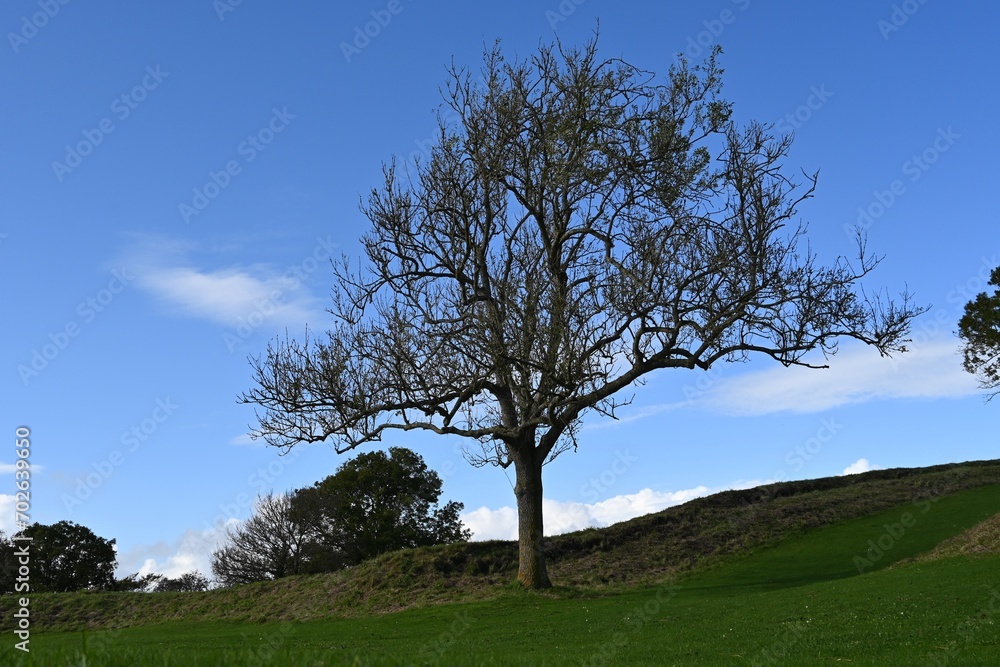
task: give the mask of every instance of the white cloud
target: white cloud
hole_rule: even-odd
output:
[[[242,434],[231,439],[230,438],[229,444],[236,446],[263,446],[263,441],[259,439],[254,441],[249,434]]]
[[[15,533],[16,529],[15,522],[15,495],[0,494],[0,531],[3,531],[8,537]]]
[[[241,244],[200,244],[163,236],[142,234],[133,236],[122,260],[130,274],[136,274],[135,283],[178,314],[204,319],[230,327],[254,330],[261,326],[276,330],[299,327],[325,320],[325,300],[313,296],[303,282],[311,274],[328,265],[330,254],[337,245],[329,239],[317,239],[317,245],[297,263],[284,269],[266,263],[242,264],[231,262],[224,266],[217,265],[219,256],[230,257],[242,248]],[[194,254],[216,263],[216,268],[207,268],[202,261],[190,261]],[[257,239],[253,242],[259,246],[264,240]]]
[[[716,379],[711,378],[688,400],[639,407],[633,413],[625,414],[618,423],[632,421],[672,409],[696,407],[734,416],[761,415],[785,412],[800,414],[822,412],[841,406],[875,400],[956,398],[981,394],[975,378],[962,369],[958,339],[950,338],[928,341],[909,352],[890,358],[883,358],[872,348],[860,344],[843,346],[838,354],[829,358],[827,369],[782,366]]]
[[[465,527],[471,530],[474,540],[505,540],[516,539],[517,531],[517,511],[508,506],[493,510],[484,506],[474,510],[463,513],[460,517]]]
[[[602,527],[661,510],[710,493],[710,488],[703,486],[674,492],[657,491],[647,488],[633,494],[624,494],[593,503],[543,499],[543,511],[546,535],[556,535],[592,527]],[[505,506],[495,510],[483,507],[462,514],[461,518],[466,527],[472,531],[474,540],[487,540],[492,539],[517,540],[517,512],[513,507]]]
[[[875,464],[870,463],[868,459],[864,458],[861,458],[850,465],[843,470],[842,475],[851,475],[881,469],[881,467]]]
[[[0,463],[0,474],[13,474],[18,470],[16,464]],[[31,469],[32,473],[38,473],[44,468],[41,466],[36,464],[32,464]]]
[[[137,571],[142,576],[153,572],[174,578],[196,569],[211,579],[210,555],[225,541],[226,530],[199,530],[191,529],[184,532],[178,539],[171,542],[162,541],[152,545],[139,545],[118,556],[118,571],[117,576],[122,577]],[[227,523],[235,523],[237,519],[232,519]]]
[[[189,267],[147,267],[140,273],[138,280],[140,285],[184,314],[205,319],[229,326],[237,326],[245,322],[253,328],[266,321],[274,326],[299,326],[322,319],[322,311],[315,299],[304,290],[296,277],[275,274],[264,267],[242,268],[238,267],[207,271]]]
[[[955,338],[927,343],[914,351],[892,358],[881,358],[874,349],[860,346],[845,347],[839,354],[829,360],[829,369],[811,369],[799,367],[779,368],[749,373],[721,381],[708,392],[705,399],[711,406],[731,414],[754,415],[782,412],[808,413],[825,411],[839,406],[879,399],[959,397],[976,394],[979,390],[974,378],[962,370]]]

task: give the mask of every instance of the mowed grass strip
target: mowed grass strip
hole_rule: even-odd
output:
[[[997,626],[1000,621],[1000,557],[974,559],[952,558],[849,578],[772,590],[647,589],[596,599],[559,599],[527,593],[511,594],[495,601],[447,605],[372,618],[255,625],[178,623],[88,634],[84,650],[83,633],[58,633],[36,637],[30,657],[5,664],[30,665],[160,665],[164,666],[241,665],[253,666],[388,665],[815,665],[842,663],[857,665],[995,665],[999,649]]]
[[[907,504],[871,516],[858,518],[791,536],[773,546],[725,563],[688,581],[685,587],[723,588],[752,587],[765,589],[793,586],[868,573],[934,550],[939,545],[976,527],[1000,512],[1000,485],[990,485],[943,497],[922,493]]]
[[[929,496],[876,515],[798,534],[727,565],[674,583],[606,595],[563,589],[543,594],[507,589],[493,601],[441,605],[379,616],[258,625],[215,622],[170,624],[88,633],[43,633],[33,637],[31,656],[8,656],[7,664],[30,665],[86,664],[93,665],[551,665],[576,664],[680,665],[829,664],[844,662],[857,665],[996,664],[1000,618],[1000,557],[947,558],[885,570],[892,563],[925,552],[998,513],[1000,487],[992,485],[945,497]],[[860,576],[857,557],[873,562]],[[883,552],[876,560],[872,544]]]

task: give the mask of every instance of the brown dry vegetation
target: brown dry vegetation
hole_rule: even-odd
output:
[[[933,550],[914,559],[919,562],[935,560],[942,558],[957,556],[983,556],[1000,554],[1000,513],[999,513],[954,537],[943,542]]]

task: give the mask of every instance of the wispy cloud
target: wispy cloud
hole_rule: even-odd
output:
[[[962,370],[954,338],[927,343],[914,351],[895,358],[883,358],[870,348],[856,346],[846,347],[830,361],[829,369],[786,368],[782,367],[740,375],[720,382],[703,399],[712,407],[730,414],[755,415],[782,412],[807,413],[820,412],[844,405],[883,399],[919,399],[952,398],[976,394],[979,390],[974,379]]]
[[[974,378],[961,368],[958,339],[950,337],[927,342],[910,352],[891,358],[881,358],[874,349],[860,345],[845,345],[838,354],[828,360],[829,368],[778,367],[714,379],[687,400],[637,407],[633,412],[625,413],[619,423],[633,421],[669,410],[697,408],[734,416],[759,415],[779,413],[816,413],[847,405],[877,400],[958,398],[982,393]]]
[[[229,440],[229,445],[240,446],[264,446],[263,440],[253,440],[249,434],[242,434]]]
[[[138,286],[152,295],[175,314],[202,319],[229,327],[246,327],[252,330],[266,324],[270,329],[296,328],[323,320],[325,316],[323,300],[312,294],[300,278],[324,263],[332,243],[319,243],[306,258],[308,262],[283,270],[269,263],[233,264],[210,267],[205,263],[231,254],[232,247],[225,252],[216,247],[206,251],[188,242],[172,239],[138,237],[127,251],[125,262],[135,275]],[[200,263],[188,259],[200,251],[202,259]]]
[[[140,285],[183,314],[205,319],[228,326],[235,326],[252,318],[254,314],[280,326],[291,325],[299,326],[322,317],[318,302],[304,290],[297,279],[275,274],[263,267],[235,267],[213,270],[205,270],[189,266],[177,267],[148,267],[139,274]]]

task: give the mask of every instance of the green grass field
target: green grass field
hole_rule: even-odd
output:
[[[779,540],[705,561],[703,565],[656,584],[601,587],[567,586],[538,594],[500,583],[487,599],[424,604],[404,611],[265,623],[226,620],[174,621],[113,630],[32,633],[30,655],[12,649],[15,640],[10,633],[0,663],[16,665],[186,665],[827,665],[1000,665],[1000,558],[994,546],[969,557],[945,550],[938,558],[910,561],[1000,513],[1000,485],[990,483],[947,495],[911,494],[914,499],[876,513],[811,528],[789,531]],[[270,598],[262,594],[256,602],[265,618]]]

